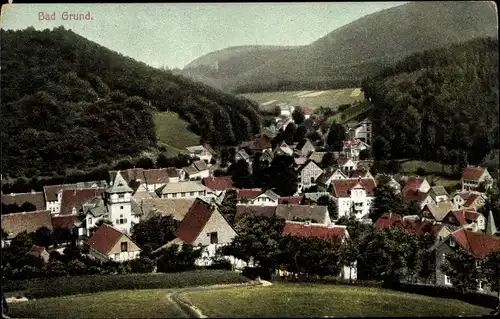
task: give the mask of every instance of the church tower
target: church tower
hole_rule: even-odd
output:
[[[490,209],[487,222],[486,231],[485,231],[487,235],[497,235],[497,230],[494,219],[492,211]]]
[[[112,222],[114,227],[128,234],[130,233],[133,220],[131,204],[133,190],[128,185],[119,171],[118,171],[111,185],[106,190],[104,194],[105,200],[105,204],[107,207],[108,213],[108,217]]]

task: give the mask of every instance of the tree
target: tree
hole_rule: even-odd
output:
[[[124,159],[125,160],[120,160],[116,166],[115,165],[115,169],[120,170],[125,170],[133,168],[134,166],[132,162],[130,160]]]
[[[295,124],[298,125],[302,124],[304,122],[305,118],[304,110],[301,107],[297,106],[292,113],[292,118]]]
[[[169,167],[170,162],[168,157],[166,156],[164,152],[163,152],[159,154],[156,160],[156,166],[159,168],[164,168]]]
[[[290,145],[293,144],[294,139],[297,129],[297,125],[293,123],[289,123],[286,127],[281,137],[281,140]]]
[[[222,148],[220,154],[220,160],[221,158],[220,166],[222,167],[226,167],[230,161],[231,163],[232,161],[231,157],[230,159],[230,154],[228,149],[226,148]]]
[[[389,183],[389,178],[383,175],[378,182],[374,192],[373,210],[369,217],[375,222],[377,220],[385,213],[393,212],[394,213],[402,213],[402,201],[400,197],[395,193],[395,191]]]
[[[364,149],[360,151],[359,155],[359,159],[362,160],[366,160],[370,158],[371,156],[370,150],[366,149]]]
[[[308,131],[307,127],[303,126],[298,126],[296,131],[295,134],[294,138],[294,142],[299,142],[303,140],[307,137]]]
[[[477,210],[480,213],[484,216],[488,216],[490,211],[491,211],[495,220],[495,225],[500,225],[500,190],[498,181],[497,179],[490,187],[486,192],[486,197],[485,204]]]
[[[175,232],[179,224],[180,223],[170,215],[165,215],[157,214],[148,219],[143,220],[136,224],[134,224],[131,231],[133,240],[141,247],[149,247],[152,251],[166,244],[175,238]]]
[[[334,121],[331,125],[328,133],[326,142],[329,147],[334,151],[342,151],[343,147],[343,142],[347,139],[347,135],[345,129],[343,125],[335,122]]]
[[[338,209],[337,205],[335,201],[331,196],[327,195],[322,195],[324,196],[319,197],[317,203],[318,205],[323,206],[327,206],[328,208],[329,215],[331,220],[337,220],[338,216]]]
[[[236,213],[237,195],[237,194],[236,190],[232,189],[226,191],[224,198],[220,206],[220,211],[227,220],[232,224],[234,221]]]
[[[155,261],[147,257],[140,257],[142,258],[135,259],[130,262],[131,272],[136,273],[150,273],[154,270],[155,266]]]
[[[269,172],[271,185],[276,193],[282,196],[291,196],[297,192],[298,183],[298,179],[297,174],[294,168],[293,169],[294,162],[292,157],[284,155],[280,155],[275,157],[272,162],[268,170]]]
[[[497,252],[492,252],[487,256],[482,265],[483,272],[482,274],[482,278],[492,291],[496,291],[499,302],[500,307],[500,251],[495,251]]]
[[[33,204],[29,202],[25,202],[19,207],[19,211],[21,212],[25,212],[36,211],[37,209],[37,207]]]
[[[249,165],[244,159],[241,159],[235,163],[230,167],[231,175],[233,183],[236,188],[247,188],[251,186],[251,179]]]
[[[141,157],[137,162],[135,166],[138,168],[148,169],[152,169],[155,168],[155,164],[153,160],[149,157]]]
[[[158,272],[179,272],[184,271],[191,270],[195,268],[195,261],[201,257],[202,249],[185,244],[181,246],[174,244],[164,249],[162,249],[160,257],[157,258],[156,263]]]
[[[47,248],[53,243],[52,232],[51,230],[44,226],[38,229],[37,229],[33,236],[34,242],[34,244]]]
[[[49,262],[46,267],[46,275],[50,277],[54,277],[63,276],[67,274],[67,271],[65,266],[62,262],[57,260],[52,260],[54,261],[49,261]]]
[[[327,168],[332,166],[336,163],[334,154],[331,152],[327,152],[323,157],[321,161],[321,167],[323,168]]]
[[[460,247],[457,247],[457,249],[446,255],[445,263],[442,266],[443,273],[449,277],[452,284],[455,289],[461,292],[465,292],[476,291],[481,278],[481,269],[477,259]]]
[[[87,267],[86,266],[82,261],[75,259],[73,260],[72,260],[68,263],[67,270],[69,274],[75,276],[82,275],[86,274]]]

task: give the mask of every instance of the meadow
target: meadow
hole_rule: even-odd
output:
[[[169,154],[176,155],[180,152],[184,153],[186,152],[185,148],[189,146],[199,145],[199,136],[188,130],[188,123],[180,118],[177,113],[171,112],[156,112],[154,115],[154,119],[156,130],[157,141],[159,146],[164,146]]]

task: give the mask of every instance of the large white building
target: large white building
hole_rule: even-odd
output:
[[[338,218],[345,216],[347,217],[354,216],[358,219],[367,218],[371,211],[374,198],[374,190],[376,186],[374,179],[362,179],[354,179],[332,180],[332,194],[338,206]]]

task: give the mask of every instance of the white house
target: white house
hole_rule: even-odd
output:
[[[206,163],[210,163],[210,160],[211,162],[213,156],[207,145],[207,147],[203,145],[199,145],[195,146],[187,147],[186,149],[188,153],[192,158],[197,157],[206,162]]]
[[[372,205],[374,198],[375,181],[372,179],[347,179],[345,180],[333,180],[332,183],[333,189],[332,194],[337,204],[339,218],[343,216],[347,217],[354,216],[358,219],[366,218],[371,211]]]
[[[273,156],[278,156],[282,155],[293,156],[294,152],[293,149],[284,142],[282,142],[279,146],[275,148],[273,152]]]
[[[294,112],[295,108],[296,107],[285,104],[282,104],[278,105],[280,109],[280,116],[284,116],[291,117],[293,112]]]
[[[372,121],[367,118],[366,118],[350,129],[348,133],[351,139],[358,139],[370,145],[372,144]]]
[[[193,180],[198,179],[202,179],[206,177],[209,177],[210,173],[209,169],[206,163],[202,160],[199,160],[194,162],[189,166],[183,169],[185,173],[186,177],[186,179]]]
[[[327,170],[326,170],[318,177],[316,182],[319,188],[326,191],[331,184],[333,180],[344,180],[348,178],[340,169],[331,170],[333,169],[329,169]]]
[[[92,235],[87,242],[90,256],[104,262],[110,260],[118,262],[124,262],[139,258],[141,250],[137,244],[126,234],[111,226],[103,223]]]
[[[453,204],[453,209],[459,209],[466,208],[470,207],[478,209],[485,205],[486,198],[485,194],[473,191],[457,191],[452,195],[451,199]]]
[[[46,210],[50,210],[52,214],[57,215],[60,213],[60,210],[63,190],[68,189],[72,189],[77,188],[77,184],[64,184],[62,185],[49,185],[43,187],[44,191],[44,195],[46,206]]]
[[[316,185],[316,181],[323,172],[323,170],[310,159],[306,164],[299,168],[298,173],[299,180],[298,189],[299,194],[302,190],[310,187]]]
[[[196,181],[182,181],[178,183],[169,183],[162,187],[156,190],[157,195],[161,198],[188,198],[207,197],[208,192],[207,187]]]
[[[265,191],[265,192],[259,189],[241,189],[237,191],[237,205],[248,205],[271,206],[277,206],[279,202],[279,195],[270,190]]]
[[[340,166],[343,171],[349,174],[353,171],[357,169],[357,161],[352,158],[344,158],[340,157],[342,158],[337,159],[337,162]]]
[[[450,197],[446,190],[443,186],[439,185],[440,186],[434,186],[430,188],[429,193],[429,194],[433,199],[436,203],[445,202],[450,201]]]
[[[462,191],[484,191],[490,187],[492,181],[492,177],[486,168],[480,167],[474,167],[471,166],[464,168],[461,180],[462,186]],[[479,187],[484,182],[485,190],[480,190]]]
[[[479,213],[473,209],[460,209],[458,210],[450,210],[447,215],[443,218],[442,222],[451,225],[458,227],[463,227],[471,230],[475,232],[480,231],[486,231],[486,218],[480,213]]]

